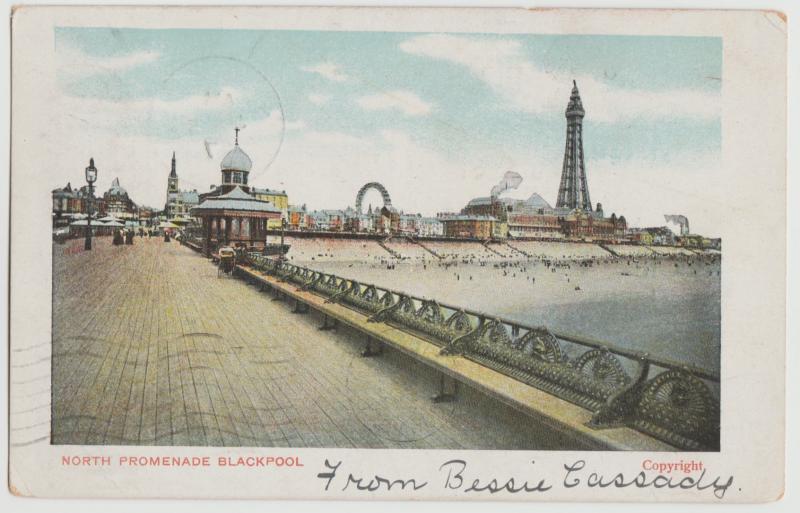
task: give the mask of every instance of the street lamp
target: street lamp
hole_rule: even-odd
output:
[[[286,225],[287,224],[286,219],[282,217],[281,220],[281,235],[279,251],[279,260],[284,261],[284,240]]]
[[[96,180],[97,176],[97,169],[95,168],[93,158],[90,158],[89,166],[85,168],[85,177],[88,184],[87,213],[87,228],[84,250],[91,250],[92,248],[91,219],[92,213],[93,189],[93,184]]]

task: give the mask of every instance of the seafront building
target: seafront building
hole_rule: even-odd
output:
[[[265,188],[252,187],[250,193],[256,198],[263,201],[267,201],[271,203],[276,207],[281,210],[284,219],[288,219],[288,215],[289,203],[288,196],[285,190],[276,190]]]
[[[308,215],[306,205],[299,206],[290,205],[287,209],[287,225],[289,229],[296,230],[304,230],[308,228]]]
[[[444,235],[444,225],[437,217],[426,217],[420,215],[418,220],[417,229],[417,235],[424,237],[440,237]]]
[[[130,197],[126,189],[121,186],[119,178],[115,178],[112,182],[111,186],[103,195],[99,210],[95,209],[102,215],[107,215],[120,220],[133,220],[138,218],[137,206]]]
[[[87,185],[74,190],[69,182],[65,187],[52,190],[53,220],[54,227],[67,225],[74,218],[83,217],[87,214],[89,194]],[[115,178],[110,188],[99,197],[95,196],[92,202],[92,211],[95,218],[109,215],[118,219],[138,219],[139,208],[120,184],[119,178]]]
[[[52,220],[53,228],[65,227],[76,217],[84,216],[87,212],[87,205],[86,198],[88,195],[85,187],[77,189],[73,189],[69,181],[66,186],[57,188],[52,190]]]
[[[457,214],[442,213],[438,215],[438,219],[443,226],[443,233],[445,237],[464,238],[468,238],[484,240],[498,237],[502,228],[498,218],[490,215],[470,214],[465,213]]]

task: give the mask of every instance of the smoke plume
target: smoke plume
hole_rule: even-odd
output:
[[[506,190],[515,189],[519,186],[523,179],[517,172],[511,171],[507,171],[500,182],[491,189],[491,196],[495,197]]]

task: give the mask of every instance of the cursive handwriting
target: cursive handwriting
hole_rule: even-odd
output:
[[[733,484],[733,476],[709,476],[705,467],[700,474],[667,475],[644,471],[628,474],[618,472],[606,474],[599,472],[588,472],[586,460],[577,460],[564,466],[563,479],[555,484],[566,490],[578,488],[602,489],[611,488],[668,489],[710,491],[718,499],[722,499]],[[444,490],[475,494],[516,494],[545,493],[553,489],[547,478],[533,477],[529,474],[522,476],[501,477],[472,469],[464,459],[451,459],[441,464],[438,469],[442,479],[440,483]],[[420,478],[410,477],[399,478],[378,474],[364,476],[340,470],[342,460],[332,463],[326,458],[324,471],[317,474],[317,478],[324,481],[325,491],[329,491],[333,485],[341,491],[378,492],[398,490],[412,493],[426,487],[429,482]]]
[[[527,480],[523,481],[516,480],[512,477],[504,481],[502,479],[492,478],[487,481],[482,481],[478,478],[473,479],[469,485],[464,488],[465,482],[464,473],[467,466],[467,462],[463,460],[455,459],[446,462],[440,466],[439,471],[447,470],[447,474],[444,483],[444,488],[454,490],[463,490],[464,493],[473,492],[486,492],[493,494],[500,492],[516,493],[523,492],[545,492],[553,488],[549,485],[547,485],[544,479],[540,480],[536,485],[531,486]]]
[[[643,470],[631,477],[619,472],[610,477],[594,472],[582,479],[580,473],[586,466],[585,460],[579,460],[569,465],[563,465],[566,472],[563,483],[565,488],[572,488],[582,485],[591,488],[605,488],[609,487],[622,488],[632,487],[645,488],[695,489],[702,491],[711,488],[716,498],[722,499],[733,482],[733,476],[729,476],[725,482],[719,482],[723,477],[706,478],[706,472],[704,468],[698,477],[687,476],[681,477],[669,476],[661,474],[649,474]]]
[[[408,487],[415,491],[425,487],[428,483],[425,481],[419,482],[415,479],[391,479],[380,476],[376,474],[368,480],[362,477],[357,477],[349,472],[344,485],[341,489],[343,491],[348,490],[351,484],[359,491],[374,492],[383,489],[390,491],[396,488],[404,490]],[[316,476],[321,479],[326,479],[325,490],[328,491],[329,487],[337,476],[337,472],[342,462],[340,461],[333,466],[327,458],[324,465],[329,472],[320,473]]]

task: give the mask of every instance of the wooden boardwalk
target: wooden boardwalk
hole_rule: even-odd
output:
[[[390,349],[377,358],[360,358],[363,342],[353,331],[318,331],[321,321],[314,315],[291,314],[291,305],[276,301],[239,279],[220,277],[211,262],[177,243],[136,238],[134,246],[112,246],[108,238],[96,239],[93,252],[71,251],[82,240],[54,246],[53,369],[52,433],[55,444],[204,445],[306,447],[522,449],[576,448],[534,429],[530,418],[477,392],[464,389],[456,403],[433,403],[430,399],[437,389],[437,373]]]

